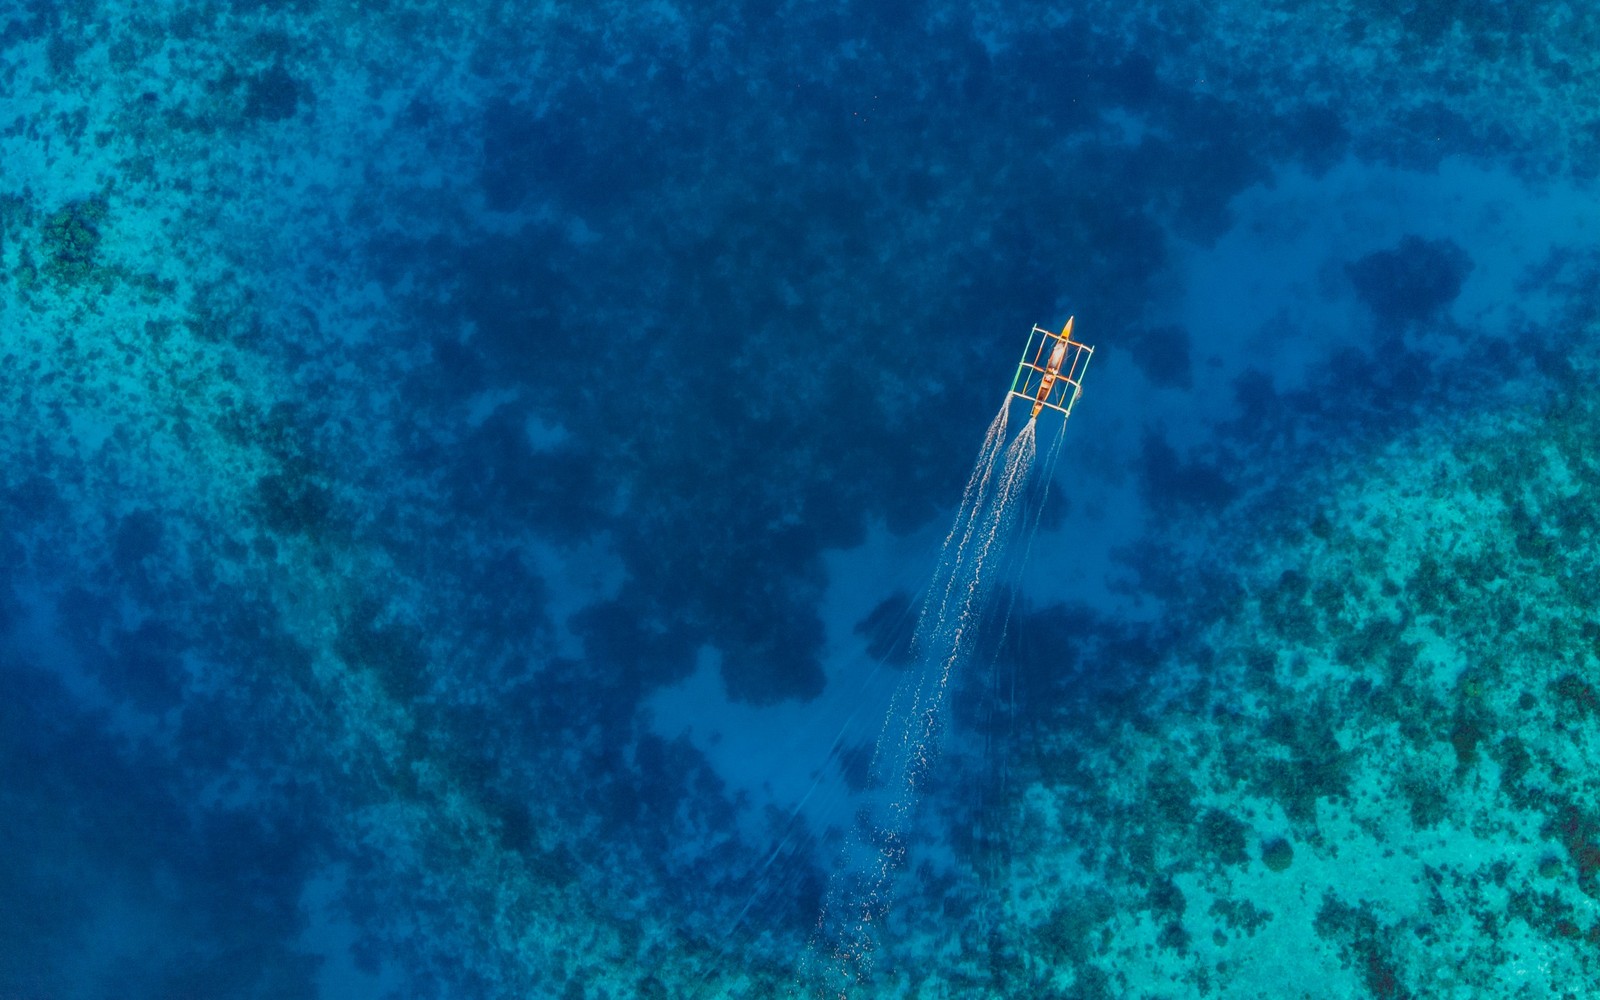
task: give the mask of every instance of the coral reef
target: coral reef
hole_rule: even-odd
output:
[[[1450,240],[1426,240],[1413,234],[1406,234],[1394,250],[1374,252],[1346,266],[1347,272],[1359,295],[1382,324],[1402,326],[1417,324],[1431,319],[1456,299],[1473,264],[1463,249]]]

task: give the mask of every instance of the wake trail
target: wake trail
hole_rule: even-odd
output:
[[[913,669],[896,691],[873,754],[870,771],[875,794],[858,815],[839,866],[833,873],[802,972],[811,995],[844,998],[872,976],[880,937],[889,914],[895,881],[904,867],[916,800],[941,749],[946,701],[953,676],[975,651],[986,600],[993,591],[997,570],[1007,565],[1006,551],[1037,455],[1036,422],[1030,419],[1008,446],[1004,446],[1007,415],[1004,406],[988,429],[950,531],[945,540],[913,634]]]

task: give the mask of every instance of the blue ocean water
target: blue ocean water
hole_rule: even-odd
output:
[[[1600,15],[1568,3],[934,4],[424,2],[15,0],[0,10],[0,999],[75,998],[1227,997],[1582,997],[1600,991],[1600,555],[1596,549],[1600,113],[1593,100]],[[1046,410],[1010,501],[968,501],[999,449],[984,445],[1032,327],[1062,328],[1095,350],[1070,421]]]

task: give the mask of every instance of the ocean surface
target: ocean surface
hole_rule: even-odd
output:
[[[847,998],[1551,1000],[1600,996],[1600,8],[1575,0],[977,3],[609,0],[0,0],[0,1000]],[[1063,369],[1071,416],[1008,395],[1022,357],[1071,318],[1086,367]]]

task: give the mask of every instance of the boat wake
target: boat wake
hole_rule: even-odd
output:
[[[802,969],[803,995],[844,998],[871,981],[898,880],[905,870],[916,804],[940,755],[953,682],[978,654],[978,640],[999,583],[1021,566],[1014,553],[1026,554],[1037,526],[1042,490],[1029,496],[1038,453],[1037,421],[1031,418],[1006,446],[1009,397],[989,426],[952,527],[943,544],[919,614],[911,645],[913,662],[893,698],[874,749],[867,800],[857,811],[840,860],[834,869]],[[1065,434],[1050,445],[1044,467],[1048,475]],[[1031,509],[1027,530],[1019,535],[1018,516]]]

